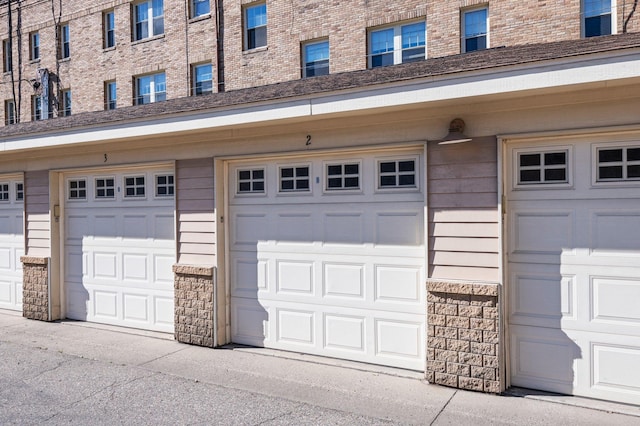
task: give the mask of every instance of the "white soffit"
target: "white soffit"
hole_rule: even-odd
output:
[[[375,87],[370,86],[344,92],[235,107],[185,115],[179,115],[125,123],[119,122],[47,135],[43,134],[6,139],[0,143],[0,152],[5,152],[36,148],[87,143],[209,129],[217,129],[231,126],[264,123],[274,121],[332,114],[338,114],[450,100],[460,100],[483,96],[506,94],[527,91],[562,89],[577,85],[592,84],[605,85],[614,81],[640,77],[640,51],[634,50],[616,54],[606,53],[530,64],[444,75]]]

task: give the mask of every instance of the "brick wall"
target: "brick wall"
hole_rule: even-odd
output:
[[[48,272],[48,259],[46,258],[24,256],[20,259],[23,264],[23,317],[30,319],[45,321],[49,321],[49,298],[48,285],[49,281]]]
[[[178,342],[208,347],[214,347],[214,321],[213,303],[214,284],[213,277],[214,267],[205,267],[174,265],[173,270],[175,275],[174,288],[175,292],[174,299],[175,313],[174,317],[175,327],[174,337]]]
[[[427,355],[427,366],[426,377],[428,382],[456,388],[493,393],[501,392],[500,362],[499,287],[494,284],[488,284],[436,281],[429,281],[427,299],[428,320]]]

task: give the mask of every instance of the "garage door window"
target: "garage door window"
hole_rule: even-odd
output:
[[[96,199],[111,199],[115,197],[115,179],[112,177],[105,178],[96,178],[95,183]]]
[[[326,188],[328,191],[343,190],[355,190],[360,189],[360,162],[356,163],[330,164],[326,164],[326,173],[327,177],[326,182]]]
[[[310,192],[310,167],[307,165],[301,166],[281,167],[279,171],[280,184],[279,185],[280,192]]]
[[[402,159],[400,160],[378,161],[378,189],[401,188],[416,188],[416,159]]]
[[[145,196],[145,176],[130,176],[124,178],[125,182],[125,198],[139,198]]]
[[[517,154],[518,158],[518,184],[524,185],[537,184],[549,184],[568,183],[568,151],[564,150],[563,151],[541,152],[520,152]]]
[[[237,177],[237,194],[264,193],[265,191],[265,170],[261,168],[259,169],[239,169]]]
[[[68,196],[69,200],[86,200],[86,193],[87,187],[85,179],[77,179],[75,180],[69,180],[68,185]]]
[[[0,183],[0,201],[4,202],[6,201],[7,203],[10,199],[9,196],[9,184],[2,183],[1,185]]]
[[[597,150],[598,166],[597,164],[598,181],[613,181],[640,180],[640,147],[629,147],[627,148],[601,148]]]
[[[172,197],[174,194],[174,175],[157,175],[155,179],[156,181],[156,197]]]
[[[24,199],[24,184],[21,182],[15,184],[15,196],[16,201],[23,201]]]

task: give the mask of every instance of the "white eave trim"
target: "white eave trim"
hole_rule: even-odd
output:
[[[438,76],[334,93],[227,108],[218,108],[210,111],[184,114],[125,123],[113,123],[81,129],[71,129],[53,134],[40,134],[7,139],[0,143],[0,153],[37,148],[100,142],[191,131],[218,129],[239,125],[266,123],[280,120],[329,115],[337,115],[402,106],[469,99],[483,96],[511,94],[521,92],[559,90],[586,84],[606,86],[610,82],[640,77],[640,49],[585,55],[564,59]]]

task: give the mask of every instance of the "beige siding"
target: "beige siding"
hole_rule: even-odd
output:
[[[214,178],[213,161],[210,157],[205,159],[181,160],[176,162],[176,183],[178,238],[178,263],[184,265],[214,266],[216,261],[216,233],[214,193]]]
[[[469,143],[449,145],[430,144],[428,154],[429,262],[429,277],[436,279],[449,279],[496,282],[500,280],[499,273],[500,258],[499,251],[499,219],[497,189],[497,144],[494,137],[475,139]]]
[[[50,253],[51,239],[50,241],[51,230],[49,200],[49,171],[25,172],[25,200],[26,234],[26,256],[32,256],[49,257]]]

